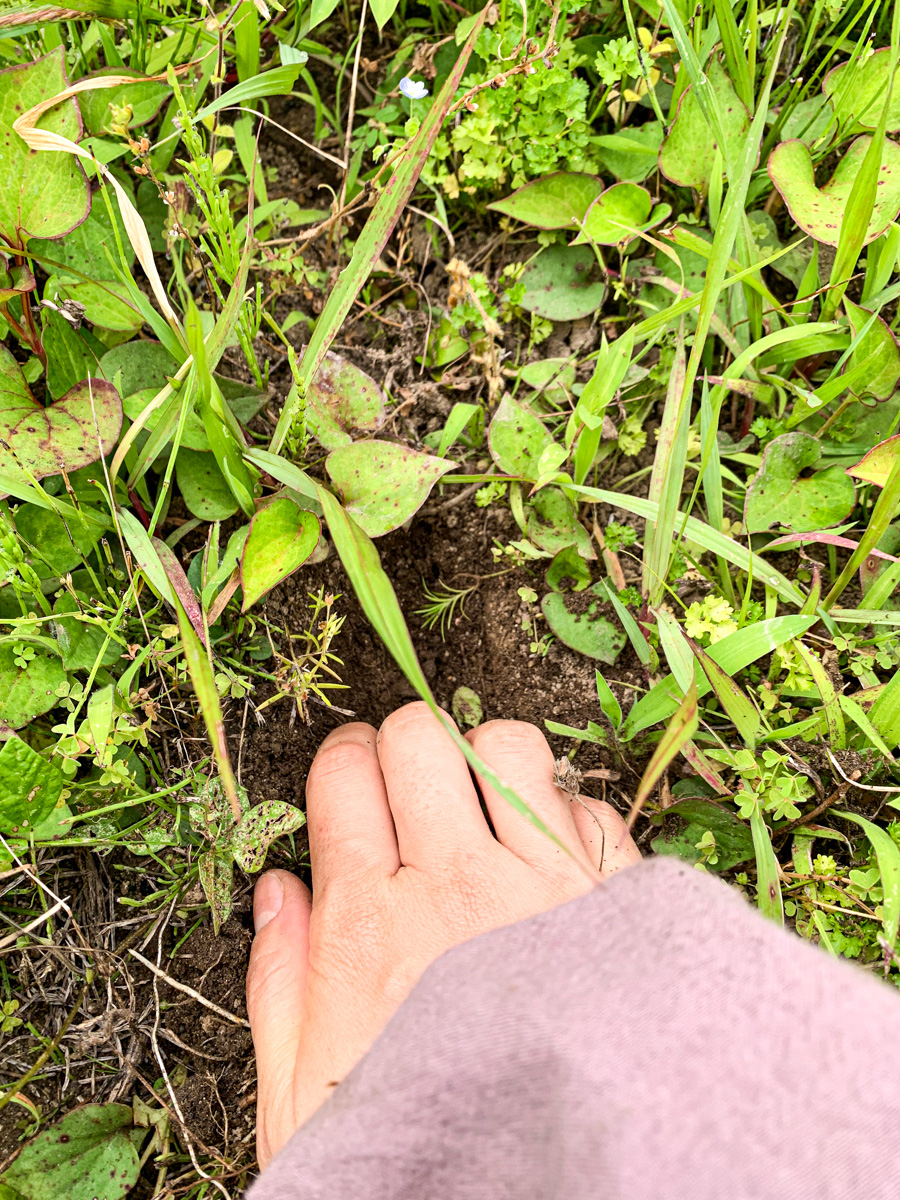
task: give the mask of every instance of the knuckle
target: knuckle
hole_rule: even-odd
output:
[[[436,721],[427,704],[422,701],[416,701],[400,707],[390,714],[382,724],[379,733],[379,741],[404,735],[407,731],[419,729],[426,725],[433,725]]]
[[[333,742],[324,744],[316,756],[310,770],[307,782],[307,794],[311,787],[329,786],[342,776],[355,773],[369,765],[372,757],[372,750],[365,745],[355,742]]]
[[[474,730],[471,736],[473,747],[480,752],[504,758],[517,758],[522,755],[536,755],[551,756],[550,748],[542,732],[535,725],[523,721],[498,719],[490,721]]]

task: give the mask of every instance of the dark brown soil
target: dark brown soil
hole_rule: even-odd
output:
[[[500,577],[484,579],[466,601],[464,615],[455,617],[444,641],[437,629],[428,631],[414,611],[426,604],[421,585],[464,587],[497,569],[490,556],[493,537],[507,543],[518,533],[508,509],[462,506],[415,519],[409,531],[398,531],[377,542],[405,614],[427,679],[439,704],[449,711],[454,691],[462,685],[474,689],[482,701],[485,720],[504,718],[530,721],[543,730],[546,719],[582,728],[589,719],[601,719],[597,701],[593,662],[555,642],[544,657],[530,653],[531,634],[521,627],[529,611],[516,592],[522,585],[543,591],[542,570],[517,569]],[[307,616],[309,592],[322,585],[341,596],[335,607],[346,619],[335,648],[343,660],[341,676],[348,689],[334,694],[336,704],[377,727],[393,709],[417,697],[359,608],[339,561],[333,553],[324,564],[297,573],[267,598],[266,614],[276,623],[298,632]],[[349,718],[317,705],[311,706],[309,726],[298,719],[290,699],[267,709],[265,725],[245,728],[239,774],[253,802],[281,798],[302,806],[307,772],[319,742],[331,729]],[[628,685],[643,685],[644,678],[629,648],[606,674],[627,710],[631,702]],[[585,745],[578,759],[585,767],[607,765],[595,747]],[[570,741],[549,737],[558,754],[570,748]],[[621,786],[630,786],[626,773]]]

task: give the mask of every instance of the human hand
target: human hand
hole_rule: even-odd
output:
[[[598,881],[641,858],[620,816],[608,805],[588,798],[572,799],[554,784],[554,760],[548,744],[536,726],[516,721],[491,721],[466,735],[477,752],[528,804],[570,852],[564,852],[479,778],[478,784],[494,833],[485,818],[466,760],[426,705],[414,702],[392,714],[378,731],[360,722],[343,726],[324,739],[307,781],[307,814],[314,893],[287,871],[269,871],[258,881],[254,899],[255,936],[247,981],[247,1001],[258,1067],[258,1158],[263,1167],[367,1051],[428,965],[446,950],[481,933],[522,920],[586,893]]]

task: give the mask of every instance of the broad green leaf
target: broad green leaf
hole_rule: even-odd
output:
[[[67,678],[59,658],[38,649],[24,667],[16,664],[16,655],[11,642],[0,643],[0,722],[16,728],[25,726],[54,707],[57,702],[56,690]]]
[[[0,234],[9,245],[21,246],[30,238],[55,238],[71,230],[88,216],[91,202],[89,186],[83,170],[72,156],[47,151],[31,152],[22,138],[11,129],[13,121],[25,111],[67,88],[64,49],[61,45],[44,57],[0,71],[0,128],[4,130],[0,145]],[[38,122],[38,127],[77,141],[82,130],[76,99],[72,98],[49,110]]]
[[[284,801],[263,801],[247,811],[231,836],[231,847],[236,864],[247,873],[254,873],[262,869],[270,846],[276,839],[294,832],[304,825],[306,818],[301,810]]]
[[[544,450],[553,444],[552,437],[538,417],[508,396],[504,395],[491,421],[488,434],[488,442],[491,455],[496,465],[507,474],[519,476],[533,481],[537,479],[539,461]]]
[[[334,450],[326,459],[326,470],[341,494],[346,510],[364,532],[372,537],[381,536],[397,528],[415,514],[427,498],[433,486],[442,476],[456,467],[456,463],[418,452],[395,443],[371,440],[360,442]]]
[[[851,386],[850,390],[856,395],[868,395],[880,400],[887,400],[893,395],[900,376],[900,350],[893,333],[881,316],[876,316],[874,322],[853,350],[846,366],[846,371],[859,370],[863,377],[862,382]],[[845,296],[843,302],[855,338],[872,318],[871,313],[857,305]]]
[[[76,385],[61,399],[46,408],[34,399],[18,365],[9,350],[0,345],[0,438],[5,444],[4,471],[27,481],[23,467],[36,478],[57,474],[63,469],[71,471],[94,462],[113,450],[121,428],[122,408],[118,394],[109,382],[101,380],[85,381]]]
[[[114,263],[119,263],[119,252],[113,225],[102,193],[98,191],[93,197],[90,212],[86,219],[59,240],[33,239],[28,246],[30,252],[49,261],[45,269],[57,273],[71,268],[73,278],[84,276],[94,279],[108,277],[111,273],[110,259],[107,255],[107,249]],[[136,257],[121,220],[118,204],[113,201],[112,208],[126,262],[130,267]]]
[[[558,229],[574,230],[580,225],[592,202],[603,192],[604,186],[601,180],[594,175],[571,172],[559,172],[544,176],[525,185],[507,197],[487,206],[492,210],[535,227],[547,230]]]
[[[900,457],[900,435],[894,435],[874,447],[855,465],[846,469],[846,473],[864,482],[871,483],[883,488],[895,463]]]
[[[85,306],[85,319],[93,326],[114,331],[134,333],[141,329],[145,319],[130,302],[128,291],[121,283],[101,277],[97,282],[64,283],[55,278],[49,281],[50,295],[55,295],[61,300],[70,299]]]
[[[705,194],[709,189],[712,179],[718,145],[712,128],[707,121],[693,85],[689,85],[682,95],[675,120],[660,150],[659,159],[659,170],[674,183],[684,187],[692,187]],[[747,139],[750,123],[747,108],[739,99],[724,69],[717,59],[713,58],[709,65],[708,86],[715,95],[722,113],[725,135],[737,145]],[[725,163],[725,152],[723,147],[721,163]]]
[[[21,835],[28,832],[47,818],[56,805],[62,793],[63,777],[58,768],[36,752],[19,737],[12,736],[0,747],[0,832],[7,835]]]
[[[385,394],[374,379],[350,361],[328,351],[307,392],[306,420],[308,428],[326,450],[334,450],[351,442],[353,432],[373,434],[383,425],[385,418]]]
[[[143,80],[139,73],[126,67],[118,66],[100,69],[93,77],[100,78],[107,75],[135,75],[135,83],[125,83],[115,87],[86,90],[79,94],[79,104],[86,133],[95,136],[111,135],[121,139],[125,129],[135,128],[139,136],[142,128],[153,120],[166,100],[171,94],[171,88],[164,82]]]
[[[292,500],[282,497],[274,500],[256,513],[251,521],[241,560],[240,577],[243,594],[242,611],[246,611],[263,596],[305,563],[315,549],[320,537],[320,524],[315,514],[301,508]]]
[[[541,489],[534,497],[527,508],[526,536],[540,548],[554,554],[569,546],[574,546],[584,558],[594,558],[595,554],[589,533],[578,520],[576,508],[560,488],[553,486],[548,486]]]
[[[26,1200],[92,1200],[100,1195],[106,1200],[119,1200],[136,1184],[140,1168],[140,1161],[133,1136],[133,1112],[131,1106],[109,1103],[83,1105],[73,1110],[27,1145],[2,1177],[2,1182],[13,1189]]]
[[[105,348],[85,325],[77,332],[61,315],[46,309],[46,325],[42,338],[43,348],[48,360],[47,373],[47,389],[52,399],[59,400],[78,384],[88,378],[94,379],[104,377],[100,365]]]
[[[823,92],[830,102],[841,126],[847,127],[854,121],[865,128],[873,129],[878,125],[890,80],[890,47],[885,47],[867,55],[864,51],[855,59],[840,64],[828,72],[822,83]],[[900,85],[895,82],[891,95],[886,128],[888,132],[900,131]]]
[[[663,125],[658,121],[651,121],[642,125],[626,127],[616,134],[602,135],[593,139],[598,149],[600,161],[618,181],[640,183],[656,170],[658,157],[664,134]]]
[[[764,453],[760,469],[747,488],[743,521],[749,533],[761,532],[777,526],[786,526],[798,532],[824,529],[837,525],[849,515],[855,505],[855,488],[844,470],[838,466],[828,467],[805,478],[805,473],[820,461],[821,444],[811,435],[796,431],[782,435],[771,442]]]
[[[61,576],[77,567],[95,546],[104,532],[107,522],[101,514],[95,522],[81,517],[64,519],[55,512],[32,504],[23,504],[17,508],[14,518],[16,529],[22,539],[37,551],[43,561],[52,573]]]
[[[708,869],[717,873],[731,870],[734,866],[754,857],[754,848],[751,830],[733,811],[710,799],[694,796],[678,800],[653,819],[655,823],[663,822],[663,831],[656,836],[650,844],[655,854],[673,855],[691,864],[699,863],[702,856],[697,844],[708,830],[715,838],[717,862],[708,864]]]
[[[587,245],[573,246],[551,245],[541,252],[526,267],[521,278],[525,293],[521,303],[525,309],[542,317],[556,321],[576,320],[592,314],[602,305],[606,290],[592,249]]]
[[[181,449],[176,460],[176,479],[188,510],[195,516],[208,521],[223,520],[233,515],[240,507],[219,467],[213,454]]]
[[[162,343],[146,340],[132,340],[110,350],[101,359],[101,368],[106,379],[117,385],[122,396],[128,397],[148,389],[161,390],[167,384],[167,377],[175,375],[179,365]]]
[[[821,189],[816,186],[813,163],[808,147],[798,140],[783,142],[772,151],[768,161],[768,173],[798,226],[819,241],[832,246],[838,245],[842,223],[854,182],[862,166],[871,138],[867,135],[856,139],[845,152],[827,183]],[[886,138],[878,178],[878,192],[863,244],[873,241],[883,233],[900,212],[900,147]]]
[[[614,664],[626,643],[626,635],[599,612],[606,597],[605,591],[598,590],[599,584],[590,589],[579,593],[567,593],[551,592],[544,596],[541,602],[541,608],[551,630],[563,643],[577,652],[610,665]]]
[[[859,815],[848,811],[842,811],[835,814],[858,825],[863,829],[873,848],[881,877],[883,893],[882,906],[885,938],[894,950],[900,924],[900,849],[887,832],[879,826]]]
[[[582,227],[572,245],[591,242],[603,245],[617,245],[633,238],[636,232],[647,225],[652,211],[652,201],[647,189],[633,183],[617,183],[606,190],[591,204],[585,215]]]
[[[370,0],[372,14],[379,29],[383,29],[385,25],[393,15],[397,7],[399,0]]]

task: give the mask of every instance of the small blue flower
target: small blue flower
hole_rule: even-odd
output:
[[[428,89],[424,83],[420,81],[415,81],[408,77],[404,77],[400,80],[399,89],[402,94],[411,100],[417,100],[425,98],[429,94]]]

